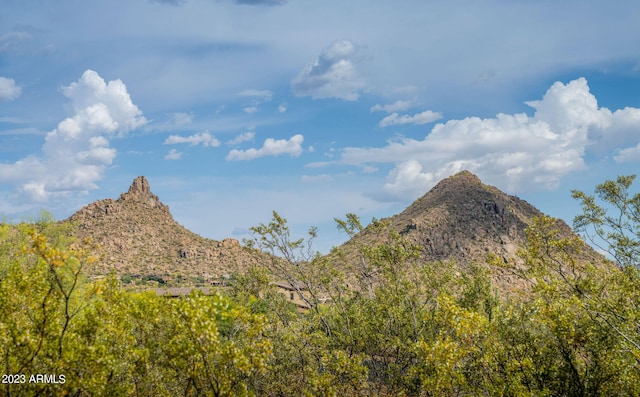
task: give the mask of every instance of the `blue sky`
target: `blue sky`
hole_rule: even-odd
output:
[[[635,1],[462,1],[144,0],[84,1],[1,0],[0,27],[0,214],[14,220],[47,209],[61,220],[92,201],[120,195],[137,175],[145,175],[177,221],[206,238],[245,237],[248,227],[269,220],[273,209],[288,219],[295,234],[302,234],[310,226],[320,227],[316,248],[324,252],[346,238],[337,232],[332,219],[353,212],[368,220],[398,213],[441,179],[467,168],[486,182],[525,199],[547,213],[570,222],[580,209],[570,197],[570,189],[590,190],[605,179],[636,172],[640,157],[640,5]]]

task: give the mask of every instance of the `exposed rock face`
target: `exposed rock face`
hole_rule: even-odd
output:
[[[501,256],[503,260],[517,263],[516,251],[525,244],[525,230],[531,223],[534,217],[545,215],[525,201],[505,193],[494,187],[483,184],[478,177],[467,171],[463,171],[440,182],[427,193],[412,204],[399,214],[383,220],[390,222],[391,228],[423,248],[423,253],[426,261],[453,261],[462,270],[471,263],[484,264],[488,253],[493,253]],[[363,244],[373,244],[375,237],[368,229],[354,238]],[[496,274],[494,278],[504,287],[515,281],[505,274]],[[558,226],[564,235],[572,234],[571,228],[559,219]],[[349,241],[342,246],[348,252],[353,242]]]
[[[94,269],[88,269],[93,274],[107,274],[112,272],[119,274],[161,275],[168,278],[180,276],[206,276],[212,278],[243,270],[256,261],[256,253],[241,247],[238,241],[230,238],[219,241],[207,239],[190,232],[175,221],[169,211],[169,207],[162,203],[156,195],[152,193],[148,180],[143,176],[138,176],[133,182],[126,193],[122,193],[117,200],[109,199],[97,201],[86,206],[69,218],[77,227],[79,237],[89,237],[101,247],[102,259]]]
[[[157,208],[169,214],[169,208],[160,202],[158,196],[157,196],[151,192],[150,186],[145,176],[140,176],[134,179],[127,193],[121,193],[119,201],[131,200],[140,202],[152,208]]]
[[[400,214],[391,218],[392,224],[417,243],[422,245],[430,259],[436,260],[453,259],[464,262],[475,261],[482,261],[487,252],[492,252],[502,256],[508,261],[515,253],[514,247],[524,241],[524,232],[533,218],[544,215],[528,203],[514,196],[510,196],[491,186],[485,185],[474,175],[466,170],[438,183],[432,190],[416,201]]]
[[[137,196],[152,195],[148,181],[145,176],[140,176],[135,178],[128,190],[128,194],[133,196]]]

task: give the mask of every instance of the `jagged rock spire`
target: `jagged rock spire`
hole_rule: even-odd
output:
[[[134,178],[128,190],[121,194],[118,200],[108,199],[100,200],[87,205],[73,215],[70,220],[77,226],[77,235],[81,238],[89,238],[101,247],[100,254],[103,259],[95,263],[93,268],[86,270],[91,274],[102,274],[154,275],[167,280],[176,280],[177,275],[185,276],[185,280],[193,280],[196,276],[211,281],[224,274],[240,272],[256,263],[255,253],[245,251],[236,239],[227,239],[220,241],[209,240],[187,230],[173,219],[168,207],[151,191],[150,184],[145,175]]]
[[[168,206],[167,206],[160,202],[159,198],[151,192],[150,184],[145,176],[139,176],[134,179],[127,192],[120,195],[120,201],[130,201],[139,202],[149,206],[158,208],[168,213]]]
[[[137,176],[134,180],[129,188],[128,193],[135,195],[147,195],[151,193],[151,191],[149,183],[145,176]]]

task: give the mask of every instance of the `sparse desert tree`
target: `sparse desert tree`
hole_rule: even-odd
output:
[[[630,189],[636,177],[634,174],[628,176],[619,176],[615,181],[608,180],[598,185],[595,190],[595,195],[589,195],[577,190],[572,191],[572,197],[580,201],[582,205],[582,213],[574,219],[574,228],[594,245],[609,254],[621,268],[637,268],[640,264],[640,193],[632,194]]]
[[[638,387],[640,364],[636,342],[638,293],[623,270],[605,261],[585,260],[586,247],[579,238],[562,236],[555,219],[547,217],[536,218],[527,231],[527,243],[519,254],[525,265],[515,272],[530,284],[528,289],[505,305],[498,317],[498,323],[502,325],[497,330],[508,347],[504,368],[521,368],[519,379],[528,389],[556,395],[636,395],[639,391]]]
[[[77,327],[84,311],[95,299],[96,292],[95,285],[88,283],[82,269],[96,260],[92,255],[87,242],[69,242],[64,229],[45,219],[32,224],[4,225],[0,226],[2,258],[0,262],[0,351],[2,374],[26,374],[71,375],[77,363]],[[7,394],[29,395],[46,389],[48,385],[36,385],[27,383],[2,385]],[[69,388],[67,383],[61,390]]]

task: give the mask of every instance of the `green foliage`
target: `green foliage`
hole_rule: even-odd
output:
[[[640,360],[640,282],[640,193],[632,194],[630,190],[636,175],[620,176],[614,181],[609,179],[596,187],[595,192],[601,204],[596,201],[596,197],[585,194],[579,191],[572,191],[573,197],[581,201],[584,212],[575,218],[574,223],[575,228],[586,236],[592,243],[608,253],[613,257],[622,271],[612,271],[596,276],[601,279],[602,290],[597,297],[589,294],[587,304],[594,318],[622,338],[628,350],[635,356],[636,360]]]
[[[605,263],[588,263],[581,261],[580,253],[584,246],[580,240],[561,236],[554,218],[543,217],[535,220],[527,232],[527,245],[519,254],[525,266],[517,273],[530,284],[530,293],[522,295],[519,300],[509,303],[498,321],[506,323],[500,329],[510,346],[522,356],[515,362],[526,363],[526,383],[554,395],[636,395],[639,391],[637,387],[639,365],[637,344],[638,336],[637,319],[638,295],[631,286],[638,285],[638,278],[632,281],[622,270]],[[514,330],[517,323],[521,324],[518,334]]]
[[[128,293],[119,288],[117,280],[109,279],[91,282],[83,276],[82,269],[96,259],[89,254],[88,242],[60,244],[67,241],[65,230],[47,222],[32,225],[0,226],[0,267],[3,276],[0,282],[0,360],[3,374],[26,374],[26,383],[6,383],[1,386],[4,395],[81,395],[102,396],[250,395],[253,382],[266,370],[266,362],[271,353],[271,342],[263,336],[267,323],[264,315],[254,314],[219,295],[205,296],[194,294],[184,299],[170,300],[150,294]],[[65,382],[57,384],[29,383],[30,374],[45,374],[56,377],[63,376]]]
[[[0,224],[0,364],[4,374],[64,374],[64,384],[3,384],[0,389],[3,395],[150,396],[304,395],[309,396],[367,395],[372,396],[639,396],[640,388],[640,269],[637,265],[638,197],[628,193],[634,177],[621,177],[597,186],[598,197],[616,213],[611,216],[594,198],[575,191],[585,210],[575,221],[580,230],[600,239],[619,265],[593,260],[580,239],[565,236],[556,220],[544,216],[534,221],[527,231],[527,244],[518,253],[518,261],[505,264],[501,259],[460,268],[449,262],[425,263],[419,247],[377,219],[365,229],[355,214],[335,222],[350,237],[366,231],[378,239],[371,245],[355,245],[355,252],[334,251],[324,258],[311,250],[316,231],[312,227],[306,240],[292,238],[285,219],[275,212],[271,222],[254,227],[250,244],[271,254],[267,259],[230,281],[228,296],[195,293],[179,299],[160,297],[150,292],[126,292],[115,278],[91,281],[83,273],[94,260],[90,242],[69,239],[69,231],[46,219],[15,226]],[[496,271],[514,275],[521,291],[501,296],[491,280]],[[288,281],[308,305],[308,310],[297,310],[272,282]]]
[[[576,190],[572,191],[572,196],[582,203],[582,213],[575,218],[574,226],[577,231],[583,233],[590,242],[610,254],[621,267],[637,267],[640,263],[640,193],[631,195],[630,189],[636,175],[620,176],[615,181],[608,180],[596,187],[596,196],[591,196]],[[598,204],[595,197],[597,196],[603,204]]]
[[[207,296],[193,294],[187,298],[171,301],[167,312],[177,317],[170,324],[171,332],[160,348],[169,365],[167,370],[175,369],[171,378],[178,379],[183,378],[182,382],[183,390],[192,389],[194,393],[204,393],[215,395],[249,395],[248,386],[252,380],[265,371],[267,359],[271,351],[270,341],[262,336],[267,320],[262,316],[249,313],[243,307],[236,307],[226,298],[219,295]]]
[[[87,242],[71,244],[65,247],[60,243],[68,241],[65,231],[44,220],[35,224],[11,226],[3,225],[2,258],[0,265],[3,275],[0,285],[0,356],[2,360],[2,374],[62,374],[78,365],[79,358],[76,354],[76,332],[80,317],[95,298],[96,288],[86,282],[82,270],[96,259],[90,255]],[[44,386],[35,385],[33,391],[44,390]],[[3,385],[8,394],[12,385]]]
[[[335,277],[324,278],[322,289],[334,292],[331,305],[294,316],[283,316],[281,311],[267,308],[265,313],[273,319],[271,331],[274,353],[267,376],[270,381],[259,390],[265,395],[335,395],[340,394],[453,396],[464,395],[498,395],[521,396],[557,395],[638,395],[639,365],[637,346],[638,314],[638,276],[603,264],[586,262],[585,244],[577,238],[566,238],[553,218],[543,217],[534,221],[527,233],[528,244],[520,251],[518,265],[499,263],[500,271],[512,273],[523,282],[522,293],[501,298],[492,284],[489,267],[482,265],[471,265],[461,274],[450,271],[453,264],[421,262],[419,249],[380,221],[374,221],[366,230],[378,236],[379,243],[372,246],[356,246],[356,256],[333,250],[331,258]],[[336,220],[338,226],[351,237],[365,230],[357,216],[349,214],[345,220]],[[313,269],[292,259],[284,269],[297,278],[308,276]],[[277,217],[268,229],[255,229],[257,233],[285,231],[283,218]],[[339,274],[335,266],[345,269],[346,274]],[[350,361],[340,361],[338,357],[350,357]],[[343,364],[330,364],[331,358]],[[357,288],[346,286],[347,281]]]

